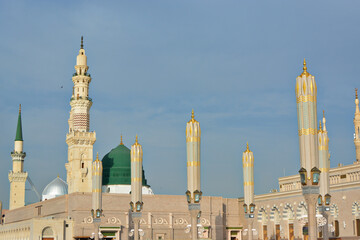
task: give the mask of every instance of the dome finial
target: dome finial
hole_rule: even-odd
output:
[[[138,135],[136,133],[136,136],[135,143],[138,144]]]
[[[21,104],[19,104],[19,114],[21,114]]]
[[[81,36],[81,49],[83,49],[83,36]]]
[[[121,140],[120,145],[124,145],[123,142],[123,137],[121,133]]]
[[[322,132],[322,127],[321,120],[319,120],[319,132]]]
[[[191,118],[194,119],[194,110],[192,108],[192,113]]]
[[[58,173],[57,178],[59,178],[59,174]]]
[[[99,153],[97,151],[97,155],[96,159],[98,162],[99,158]]]

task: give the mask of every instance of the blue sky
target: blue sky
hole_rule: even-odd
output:
[[[243,195],[241,157],[248,140],[255,157],[255,193],[265,193],[277,187],[277,178],[285,175],[296,174],[299,168],[296,104],[294,90],[296,77],[301,73],[303,57],[307,59],[309,72],[315,76],[318,87],[318,113],[325,109],[330,140],[331,167],[339,163],[350,164],[355,160],[353,137],[354,87],[360,87],[358,79],[360,62],[359,1],[224,1],[202,0],[144,1],[32,1],[0,1],[0,162],[0,198],[7,207],[9,195],[8,172],[11,168],[11,153],[15,134],[18,104],[23,106],[23,133],[26,153],[25,168],[40,192],[57,175],[66,180],[65,164],[67,160],[67,148],[65,138],[70,107],[69,102],[73,85],[71,79],[80,44],[80,36],[84,34],[84,42],[92,79],[90,93],[94,103],[91,110],[91,129],[98,133],[94,149],[102,157],[119,143],[121,132],[128,147],[133,143],[137,133],[144,150],[144,167],[148,181],[156,194],[182,194],[186,191],[186,165],[185,126],[193,109],[202,129],[202,189],[204,194],[236,198]],[[27,191],[27,203],[34,200],[33,192]]]

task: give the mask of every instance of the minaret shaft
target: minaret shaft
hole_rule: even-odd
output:
[[[299,143],[300,153],[301,167],[307,170],[307,172],[309,175],[311,170],[314,166],[318,168],[318,155],[319,157],[318,148],[317,123],[317,89],[315,80],[314,76],[310,75],[306,70],[306,63],[304,63],[304,71],[301,75],[297,77],[296,86],[297,111],[298,115],[298,127]]]
[[[96,210],[101,210],[102,208],[102,190],[101,192],[102,186],[102,174],[103,172],[102,163],[99,159],[97,154],[97,157],[95,161],[93,162],[92,171],[92,208],[96,213]]]
[[[68,145],[68,163],[66,163],[68,190],[69,193],[76,192],[92,192],[92,173],[93,151],[93,145],[96,140],[96,136],[95,132],[90,132],[90,109],[92,105],[92,101],[89,97],[89,85],[91,81],[90,73],[88,74],[87,58],[82,45],[76,60],[75,68],[76,72],[73,75],[72,80],[74,84],[72,96],[70,102],[71,107],[70,116],[68,121],[69,125],[69,132],[66,137],[66,141]]]
[[[243,173],[244,193],[244,202],[249,208],[250,204],[254,204],[254,159],[253,152],[249,150],[248,145],[247,146],[247,150],[243,152],[243,160],[242,158],[243,166]]]
[[[201,192],[201,171],[200,173],[201,168],[200,153],[201,135],[201,131],[199,122],[194,119],[194,115],[192,115],[192,119],[187,123],[186,130],[186,134],[187,156],[187,180],[188,190],[191,194],[192,202],[194,199],[194,192],[197,191]]]
[[[142,169],[143,155],[142,146],[138,143],[137,136],[136,138],[136,142],[132,145],[131,150],[131,201],[133,205],[133,210],[136,211],[141,211],[142,207]]]
[[[326,194],[330,194],[330,187],[329,176],[330,164],[329,143],[328,133],[326,129],[326,120],[324,115],[323,120],[323,128],[321,128],[321,123],[320,121],[320,126],[318,134],[318,138],[319,160],[319,170],[321,171],[320,176],[320,194],[322,197],[322,201],[325,201],[325,196]]]

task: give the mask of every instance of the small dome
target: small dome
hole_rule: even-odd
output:
[[[130,154],[131,150],[124,145],[120,143],[116,148],[112,149],[109,153],[104,156],[102,160],[103,168],[103,172],[102,185],[117,185],[122,184],[127,185],[131,185],[131,158]],[[143,181],[143,186],[149,186],[145,178],[144,169],[142,177]]]
[[[61,178],[57,177],[47,185],[43,191],[42,196],[42,201],[58,197],[63,195],[68,194],[68,187],[67,183],[63,180]]]

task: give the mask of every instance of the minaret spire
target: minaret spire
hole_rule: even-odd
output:
[[[22,130],[21,112],[21,103],[19,106],[19,112],[17,126],[15,141],[23,141]]]
[[[355,89],[355,101],[356,107],[355,112],[358,113],[360,112],[359,109],[359,105],[358,92],[357,93],[358,89],[356,87]]]
[[[81,36],[81,49],[83,49],[83,36]]]
[[[325,111],[323,109],[323,120],[322,118],[323,124],[323,131],[326,132],[327,132],[326,125]]]

